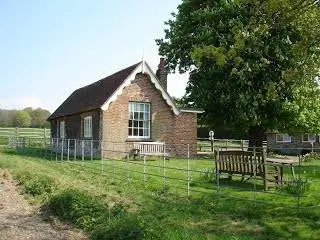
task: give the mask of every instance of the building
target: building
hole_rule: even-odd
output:
[[[320,147],[320,141],[319,137],[315,134],[304,133],[291,135],[287,134],[272,132],[266,133],[267,137],[267,143],[268,151],[283,153],[290,154],[303,154],[308,153],[314,151],[319,151]]]
[[[53,142],[63,139],[72,139],[69,147],[79,154],[83,150],[87,156],[89,151],[94,151],[94,155],[99,155],[103,151],[103,156],[129,152],[135,142],[165,142],[168,151],[174,155],[187,155],[187,146],[189,146],[190,154],[196,154],[197,128],[197,114],[203,111],[191,109],[179,109],[172,100],[167,91],[167,73],[164,59],[161,58],[156,75],[151,69],[147,63],[143,61],[126,68],[87,86],[78,89],[69,96],[48,119],[51,124],[51,133]]]

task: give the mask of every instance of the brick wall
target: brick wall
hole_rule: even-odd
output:
[[[131,101],[149,102],[151,106],[151,138],[144,141],[161,141],[166,143],[172,155],[187,155],[187,145],[190,144],[190,154],[192,155],[196,154],[196,144],[197,132],[196,113],[180,113],[177,117],[173,112],[171,108],[162,97],[160,91],[155,88],[148,75],[142,74],[138,74],[132,84],[125,88],[120,96],[113,102],[109,106],[108,110],[104,111],[102,118],[103,126],[102,137],[104,141],[104,147],[105,153],[109,155],[118,151],[129,151],[132,146],[129,142],[133,140],[127,138],[128,134],[128,103]],[[123,153],[123,157],[127,154]]]

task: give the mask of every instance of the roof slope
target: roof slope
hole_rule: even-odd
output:
[[[63,116],[89,111],[95,109],[100,108],[113,93],[136,68],[141,62],[133,65],[98,81],[84,87],[78,89],[73,92],[56,110],[48,119],[48,120]]]

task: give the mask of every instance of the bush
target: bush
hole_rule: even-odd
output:
[[[96,228],[91,234],[91,238],[95,240],[122,240],[126,239],[135,240],[144,239],[146,234],[146,228],[144,223],[137,217],[133,215],[128,215],[123,217],[114,219],[109,225],[101,225]]]
[[[307,162],[316,160],[320,160],[320,153],[318,152],[313,152],[311,153],[305,154],[302,159],[302,160]]]
[[[311,181],[307,180],[309,179],[295,178],[293,178],[286,181],[286,185],[285,185],[279,190],[284,191],[290,194],[297,195],[302,195],[307,191],[310,189]]]
[[[35,196],[45,194],[50,194],[56,190],[57,186],[55,182],[52,178],[45,175],[33,174],[29,172],[21,172],[16,175],[16,177],[19,181],[24,187],[24,192],[30,195]]]
[[[57,216],[62,220],[69,221],[73,223],[80,228],[90,232],[94,229],[95,226],[100,224],[105,225],[109,225],[109,219],[114,218],[118,218],[125,215],[125,208],[121,205],[116,205],[109,211],[108,207],[103,202],[100,198],[95,197],[91,196],[84,192],[78,190],[72,189],[68,189],[57,195],[52,197],[47,204],[47,207],[51,213]]]

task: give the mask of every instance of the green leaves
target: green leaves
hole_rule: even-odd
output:
[[[218,126],[222,124],[246,130],[251,126],[262,126],[269,129],[292,128],[316,128],[320,123],[320,114],[317,107],[312,107],[310,103],[319,104],[310,94],[306,94],[307,99],[300,99],[301,91],[313,91],[317,99],[320,96],[314,84],[314,78],[319,73],[320,65],[320,10],[315,1],[285,0],[269,0],[203,1],[189,0],[181,3],[178,7],[178,12],[173,19],[167,22],[168,28],[164,39],[157,40],[160,54],[166,57],[170,70],[174,72],[177,67],[180,72],[192,70],[184,99],[186,103],[205,109],[203,119],[206,123]],[[306,84],[308,89],[301,90]]]

